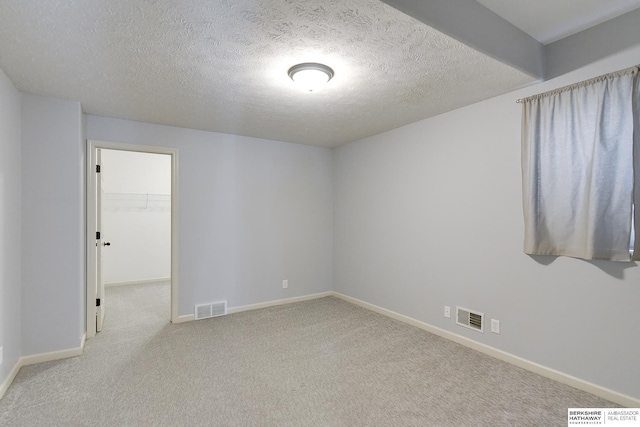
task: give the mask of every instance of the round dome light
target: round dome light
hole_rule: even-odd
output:
[[[303,63],[292,66],[287,72],[290,78],[307,92],[316,92],[322,89],[334,75],[333,69],[325,65],[317,63]]]

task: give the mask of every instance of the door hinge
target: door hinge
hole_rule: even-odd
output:
[[[101,165],[96,165],[96,173],[100,173],[101,171]]]
[[[101,235],[99,231],[97,231],[96,234],[96,240],[100,240],[101,239]]]
[[[101,303],[101,299],[99,298],[97,298],[96,301],[96,307],[100,307]]]

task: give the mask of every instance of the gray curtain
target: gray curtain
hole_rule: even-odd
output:
[[[587,259],[603,259],[617,261],[630,261],[630,245],[633,198],[639,199],[640,188],[634,186],[634,165],[639,163],[634,158],[634,122],[638,123],[637,113],[638,101],[633,92],[639,67],[625,70],[523,100],[522,137],[523,202],[525,222],[524,252],[529,254],[546,255],[561,255]],[[640,136],[640,130],[636,128],[636,152]],[[640,209],[636,209],[636,219]]]

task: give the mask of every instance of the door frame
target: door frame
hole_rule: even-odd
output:
[[[104,319],[104,304],[97,305],[98,299],[104,300],[104,291],[105,291],[103,270],[104,254],[104,250],[103,240],[96,237],[96,245],[95,258],[97,267],[95,276],[96,284],[96,333],[101,331]],[[96,170],[95,177],[95,199],[96,213],[96,230],[103,231],[102,222],[103,199],[104,193],[102,185],[103,178],[102,174],[98,175]],[[96,149],[96,164],[102,166],[101,149]]]
[[[90,338],[96,335],[96,277],[97,265],[95,253],[96,235],[96,178],[95,168],[97,157],[97,149],[108,149],[155,154],[163,154],[171,156],[171,285],[171,307],[170,322],[179,323],[178,304],[178,191],[178,150],[173,148],[122,143],[87,139],[86,180],[86,222],[87,226],[86,243],[86,337]]]

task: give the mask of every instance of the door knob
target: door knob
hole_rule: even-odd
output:
[[[104,241],[103,246],[109,246],[112,244],[109,242],[105,242]]]

